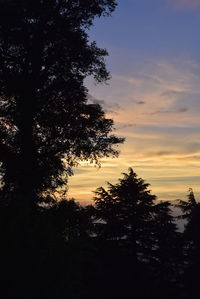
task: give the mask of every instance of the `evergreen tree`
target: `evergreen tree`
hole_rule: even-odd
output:
[[[128,174],[124,173],[124,178],[120,179],[118,184],[108,184],[108,189],[107,191],[102,187],[97,190],[96,195],[94,199],[98,222],[96,225],[98,230],[97,229],[99,235],[107,240],[118,240],[120,244],[124,244],[128,251],[136,261],[139,260],[148,260],[148,255],[152,247],[152,242],[151,233],[153,222],[153,206],[156,199],[149,189],[149,184],[145,183],[143,179],[137,177],[136,173],[130,168]]]
[[[160,295],[164,298],[169,298],[174,295],[176,291],[180,292],[180,284],[182,272],[183,271],[182,266],[183,259],[182,252],[182,239],[181,233],[177,231],[177,227],[176,220],[172,213],[172,206],[170,202],[166,201],[159,203],[155,205],[154,210],[154,238],[155,242],[154,247],[154,263],[152,259],[152,268],[157,282]]]
[[[194,195],[192,188],[189,188],[188,195],[188,201],[186,201],[180,200],[178,206],[179,207],[180,207],[183,213],[182,218],[187,220],[188,223],[191,220],[193,211],[196,207],[197,206],[197,202]]]
[[[128,298],[130,295],[142,298],[148,298],[151,293],[156,295],[154,277],[151,270],[152,257],[154,244],[154,233],[153,235],[154,220],[153,216],[156,197],[152,195],[148,184],[143,179],[139,178],[131,167],[128,172],[123,174],[124,177],[116,184],[112,184],[108,183],[108,189],[101,188],[97,189],[94,200],[95,201],[96,217],[95,223],[97,236],[100,245],[103,244],[101,250],[105,262],[106,276],[109,283],[108,288],[110,291],[110,297],[119,298]],[[110,282],[109,277],[113,277]]]
[[[200,240],[198,236],[198,231],[199,227],[198,220],[199,215],[200,207],[199,203],[196,200],[192,189],[190,187],[188,195],[188,201],[186,201],[180,200],[178,206],[182,211],[183,214],[179,217],[186,220],[184,235],[185,240],[187,244],[187,247],[186,245],[188,251],[193,251],[194,247],[199,247],[200,243]]]
[[[185,286],[188,293],[188,298],[195,298],[199,290],[198,285],[198,278],[200,274],[200,233],[199,235],[200,227],[200,204],[196,200],[192,189],[190,187],[188,197],[188,201],[180,201],[179,206],[182,210],[184,215],[180,216],[187,221],[185,226],[184,237],[184,254],[185,282]]]

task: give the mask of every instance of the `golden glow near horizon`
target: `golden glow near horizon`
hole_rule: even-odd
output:
[[[75,169],[75,175],[69,181],[69,196],[83,202],[90,202],[93,196],[92,191],[101,186],[106,186],[106,181],[116,183],[122,172],[126,172],[131,166],[137,174],[151,184],[152,191],[160,199],[172,200],[186,196],[189,187],[193,188],[195,193],[199,193],[200,179],[200,120],[199,116],[200,100],[200,65],[196,62],[185,58],[173,62],[163,61],[156,61],[137,70],[129,76],[113,74],[112,79],[108,85],[93,86],[92,81],[88,83],[89,92],[97,102],[104,103],[104,108],[107,112],[108,116],[114,119],[116,129],[115,133],[126,138],[125,143],[120,146],[120,158],[102,160],[102,167],[98,169],[86,164]]]

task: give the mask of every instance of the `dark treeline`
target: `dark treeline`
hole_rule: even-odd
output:
[[[176,204],[182,211],[181,216],[173,216],[173,206],[169,201],[159,202],[149,189],[149,185],[135,175],[134,170],[130,169],[116,185],[109,184],[107,190],[101,187],[95,192],[94,205],[82,206],[73,200],[64,199],[58,202],[49,197],[36,206],[29,221],[29,227],[20,227],[14,210],[9,207],[1,207],[1,224],[0,228],[1,244],[0,252],[1,272],[1,298],[129,298],[195,298],[198,290],[200,240],[199,236],[200,218],[200,205],[195,199],[193,191],[189,190],[188,201],[180,201]],[[180,217],[187,219],[184,232],[178,230],[177,225]]]
[[[106,50],[98,47],[95,42],[90,42],[89,31],[95,18],[110,15],[116,7],[116,0],[0,0],[0,200],[0,298],[80,299],[157,298],[197,298],[200,258],[199,249],[200,205],[196,201],[191,189],[188,200],[177,203],[187,224],[184,233],[180,233],[177,228],[177,221],[172,212],[173,208],[170,202],[158,202],[149,189],[149,185],[135,175],[132,169],[115,185],[109,184],[108,189],[100,188],[96,191],[93,205],[84,207],[72,200],[66,200],[68,177],[73,174],[73,169],[82,159],[98,164],[102,157],[116,157],[119,153],[117,147],[125,140],[112,134],[113,128],[113,120],[107,118],[103,109],[88,93],[85,83],[87,77],[92,76],[97,83],[105,81],[110,77],[105,65]],[[55,197],[59,193],[59,202]]]

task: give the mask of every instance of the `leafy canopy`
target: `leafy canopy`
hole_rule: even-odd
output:
[[[88,91],[84,84],[84,79],[91,74],[97,82],[103,82],[109,78],[109,74],[106,69],[104,59],[107,54],[106,50],[98,48],[95,42],[89,42],[88,31],[95,17],[109,15],[116,8],[115,0],[0,0],[1,7],[0,12],[0,160],[2,164],[1,172],[6,190],[34,190],[38,195],[48,190],[53,190],[66,184],[68,175],[72,172],[72,168],[79,160],[88,159],[97,163],[101,157],[119,154],[114,146],[124,141],[123,139],[110,134],[113,128],[113,120],[105,118],[105,114],[100,105],[88,102]]]

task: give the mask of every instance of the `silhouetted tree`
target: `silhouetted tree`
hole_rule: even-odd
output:
[[[190,187],[188,197],[188,201],[180,200],[178,206],[182,211],[183,214],[179,217],[186,220],[184,235],[185,240],[187,245],[186,244],[187,250],[188,252],[192,252],[194,248],[194,247],[198,246],[198,244],[200,240],[198,236],[198,222],[199,208],[199,204],[196,200],[192,189]]]
[[[180,200],[179,206],[182,210],[183,214],[181,217],[187,220],[185,227],[184,236],[184,255],[185,277],[185,285],[188,292],[188,298],[196,298],[197,293],[199,292],[198,279],[200,272],[200,233],[199,235],[200,227],[200,204],[196,200],[192,189],[190,187],[188,197],[188,201]]]
[[[152,228],[153,220],[153,206],[156,198],[148,188],[150,184],[145,183],[143,179],[137,177],[134,171],[130,167],[128,174],[124,173],[124,178],[119,180],[119,183],[114,185],[109,183],[108,186],[108,192],[102,187],[96,190],[96,195],[94,199],[99,221],[96,225],[98,230],[98,234],[101,235],[108,240],[118,240],[127,244],[131,253],[136,259],[142,259],[147,257],[147,252],[151,246],[151,234],[149,233]]]
[[[5,223],[10,222],[13,230],[13,225],[12,215],[8,208],[3,222],[1,217],[1,223],[5,228],[1,228],[0,268],[0,272],[3,277],[0,292],[0,297],[6,298],[56,298],[60,299],[67,298],[73,299],[92,298],[102,298],[102,291],[99,285],[103,271],[101,259],[98,257],[96,245],[92,238],[93,226],[93,206],[88,206],[84,207],[73,200],[66,200],[56,201],[52,198],[48,197],[34,209],[32,216],[31,227],[28,231],[24,229],[27,234],[22,236],[29,239],[29,242],[21,242],[19,231],[12,231],[8,239],[6,234],[2,235],[2,231],[8,231],[5,227]],[[5,221],[6,216],[11,216]],[[97,294],[94,293],[100,288]]]
[[[189,188],[188,197],[188,201],[180,200],[178,206],[179,207],[180,207],[183,213],[182,218],[187,220],[187,225],[192,218],[192,215],[193,211],[196,207],[197,206],[197,202],[194,195],[192,188]]]
[[[83,209],[72,201],[56,204],[49,199],[48,195],[59,189],[66,191],[67,178],[72,172],[72,167],[77,165],[78,161],[85,159],[98,163],[100,158],[104,156],[115,156],[119,153],[115,146],[124,140],[111,134],[113,127],[113,121],[106,118],[105,114],[100,105],[89,103],[88,98],[88,91],[84,84],[86,76],[93,76],[96,82],[103,82],[109,78],[104,59],[107,54],[106,50],[98,48],[95,42],[89,42],[88,30],[93,23],[94,18],[111,14],[116,5],[115,0],[0,0],[0,162],[1,190],[0,195],[1,223],[0,236],[3,244],[0,250],[0,263],[5,289],[14,293],[0,296],[11,298],[17,297],[26,298],[63,298],[59,291],[59,279],[64,272],[63,278],[69,278],[69,287],[71,282],[75,283],[76,279],[72,280],[67,276],[65,268],[73,269],[72,262],[77,263],[73,273],[75,277],[80,269],[77,256],[72,249],[77,253],[79,247],[74,244],[79,241],[83,245],[89,234],[90,220],[90,209]],[[83,298],[84,296],[72,294],[72,298]],[[72,257],[70,262],[68,255]]]
[[[93,245],[90,239],[90,233],[92,224],[91,217],[90,207],[83,207],[78,203],[73,200],[62,200],[59,202],[55,202],[52,198],[46,206],[41,206],[36,216],[37,229],[36,234],[37,246],[34,250],[33,257],[35,264],[39,266],[40,272],[37,274],[37,267],[32,267],[36,270],[33,280],[37,286],[39,284],[38,293],[39,295],[43,291],[44,293],[48,284],[48,291],[46,291],[46,296],[52,298],[85,298],[91,298],[91,294],[93,287],[89,287],[89,281],[93,282],[94,287],[97,283],[98,279],[96,279],[92,269],[95,264],[95,259]]]
[[[22,0],[1,0],[0,19],[0,146],[1,176],[4,184],[3,190],[8,200],[8,191],[12,192],[18,197],[31,200],[37,195],[42,195],[66,184],[68,175],[72,172],[72,167],[81,159],[87,159],[97,162],[101,156],[117,155],[117,150],[112,146],[122,142],[120,138],[110,135],[113,125],[113,120],[105,118],[104,112],[99,105],[87,103],[88,92],[84,84],[85,76],[92,75],[99,82],[105,81],[109,76],[104,63],[104,58],[107,54],[106,50],[98,48],[94,42],[90,43],[88,37],[88,29],[92,25],[94,18],[103,15],[109,15],[114,9],[116,5],[115,0],[72,0]]]
[[[180,292],[180,284],[182,272],[183,271],[182,264],[183,260],[182,251],[182,234],[177,231],[177,227],[176,220],[172,213],[172,206],[170,202],[166,201],[165,202],[161,202],[155,205],[154,210],[154,252],[153,256],[155,261],[152,260],[152,268],[158,285],[159,295],[165,298],[169,298],[176,293]]]
[[[101,187],[96,191],[94,200],[96,211],[96,217],[95,224],[97,237],[104,248],[102,250],[107,267],[106,273],[109,277],[113,277],[112,283],[110,283],[111,293],[114,291],[114,298],[125,298],[131,294],[142,298],[146,298],[147,294],[151,293],[151,288],[153,288],[153,278],[150,274],[149,267],[152,257],[152,252],[154,243],[153,232],[153,209],[156,198],[149,189],[149,184],[145,183],[143,179],[137,177],[136,173],[130,168],[128,172],[123,174],[125,176],[116,184],[112,184],[108,183],[108,191]],[[145,288],[142,287],[145,280]]]

